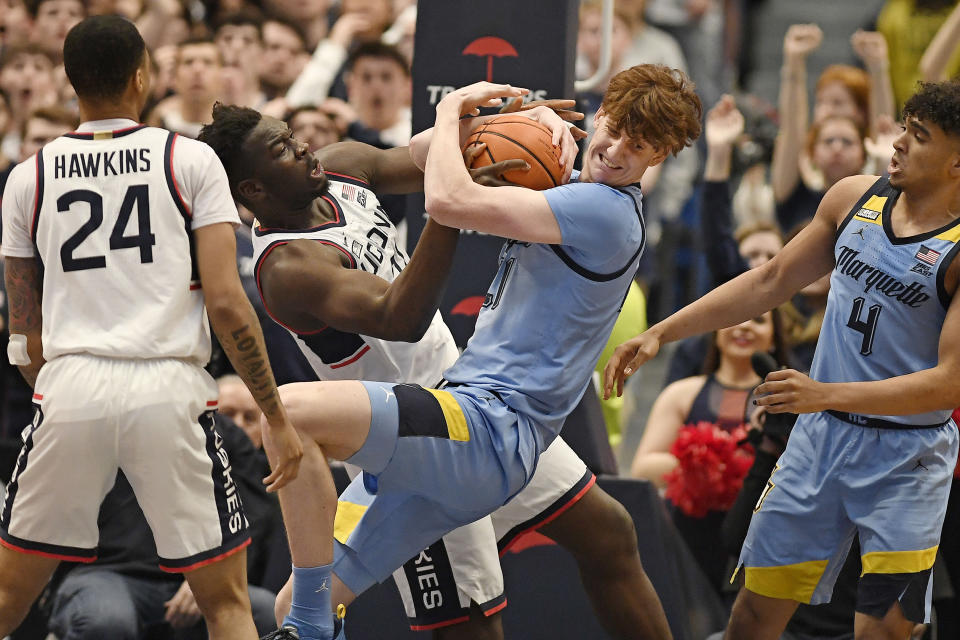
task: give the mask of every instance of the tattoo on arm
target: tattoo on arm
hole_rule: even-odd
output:
[[[42,270],[37,260],[29,258],[8,258],[4,264],[5,281],[9,313],[9,333],[14,334],[21,334],[27,337],[28,352],[32,362],[28,365],[18,367],[28,384],[33,387],[40,369],[44,363],[42,343]]]
[[[269,419],[279,415],[279,398],[274,377],[269,362],[261,332],[249,324],[243,326],[230,332],[228,340],[221,340],[223,346],[238,375],[244,380],[264,414]]]
[[[39,266],[34,259],[7,259],[5,266],[5,275],[8,300],[10,325],[11,333],[28,334],[35,331],[40,331],[42,324],[41,306],[42,288],[42,279]]]

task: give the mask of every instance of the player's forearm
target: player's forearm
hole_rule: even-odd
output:
[[[44,364],[42,340],[42,273],[37,260],[30,258],[7,258],[5,265],[5,284],[9,313],[9,335],[14,336],[23,336],[26,340],[26,364],[18,364],[18,368],[30,387],[34,387],[39,370]]]
[[[411,157],[414,162],[421,170],[425,169],[429,149],[433,139],[434,132],[434,128],[432,127],[422,131],[411,138],[409,145],[410,153]],[[488,121],[497,116],[493,115],[485,116],[463,118],[459,120],[459,146],[462,147],[466,140],[480,124]]]
[[[459,230],[443,226],[431,219],[427,223],[409,263],[391,284],[384,295],[383,331],[390,334],[385,338],[415,342],[421,338],[429,327],[440,303],[450,271],[459,235]]]
[[[878,415],[911,415],[943,410],[951,410],[960,405],[960,387],[956,382],[959,371],[951,373],[941,366],[909,374],[878,381],[838,383],[823,383],[823,408],[859,414]]]
[[[647,330],[658,336],[662,344],[728,327],[761,315],[787,301],[794,290],[780,281],[774,263],[770,262],[760,267],[748,271],[719,287]]]
[[[456,212],[458,201],[466,193],[475,188],[483,189],[473,183],[463,161],[460,150],[460,130],[458,108],[449,102],[438,106],[436,122],[426,159],[424,185],[425,201],[427,212],[443,225],[456,226]]]
[[[245,297],[236,298],[212,304],[208,301],[207,308],[211,326],[233,367],[250,391],[264,415],[271,424],[277,424],[285,418],[285,412],[280,400],[258,319],[249,302]]]

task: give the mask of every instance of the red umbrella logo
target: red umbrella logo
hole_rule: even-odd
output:
[[[468,44],[466,48],[462,51],[462,55],[473,55],[487,58],[487,67],[486,80],[492,83],[492,66],[494,57],[518,57],[518,53],[510,43],[500,38],[491,36],[486,36],[477,39]]]

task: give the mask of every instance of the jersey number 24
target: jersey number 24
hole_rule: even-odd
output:
[[[155,237],[151,232],[148,185],[138,184],[129,186],[125,194],[109,239],[109,250],[140,248],[140,263],[153,263],[153,247],[156,243]],[[57,199],[57,208],[59,213],[67,213],[75,203],[85,203],[89,209],[89,218],[74,234],[63,243],[60,250],[61,263],[64,272],[101,268],[106,268],[106,260],[104,255],[96,255],[81,257],[75,257],[74,253],[86,239],[104,223],[103,199],[101,195],[93,191],[82,189],[68,191]],[[137,211],[137,233],[132,235],[124,235],[135,207]]]

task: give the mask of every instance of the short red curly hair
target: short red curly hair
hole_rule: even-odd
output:
[[[612,78],[603,98],[602,107],[613,129],[633,139],[642,139],[659,151],[671,152],[675,155],[698,138],[701,132],[702,102],[694,91],[694,84],[683,72],[663,65],[640,64],[620,72]]]

